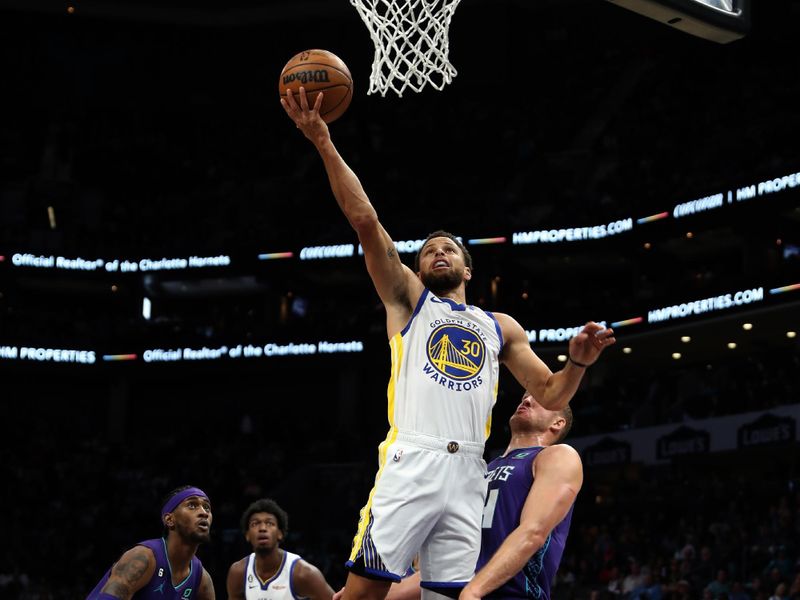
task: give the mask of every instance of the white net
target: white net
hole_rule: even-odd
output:
[[[418,93],[428,84],[441,91],[458,73],[448,60],[449,46],[448,32],[453,13],[461,0],[350,0],[369,29],[375,48],[375,52],[368,94],[379,93],[384,97],[389,89],[401,96],[406,87]]]

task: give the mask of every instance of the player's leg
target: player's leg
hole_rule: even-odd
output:
[[[421,584],[424,590],[430,590],[451,597],[458,597],[461,590],[472,578],[480,551],[481,521],[486,490],[485,475],[486,469],[484,461],[478,456],[452,457],[446,489],[448,491],[446,508],[422,546],[420,557]],[[423,599],[431,597],[423,591]]]
[[[384,455],[380,470],[367,504],[362,511],[359,527],[353,543],[353,550],[346,566],[355,575],[361,578],[352,580],[359,590],[374,590],[377,586],[368,582],[378,580],[399,582],[407,572],[423,541],[427,538],[443,509],[442,479],[437,476],[437,468],[442,459],[441,454],[417,447],[407,442],[400,436],[396,442],[390,445]]]

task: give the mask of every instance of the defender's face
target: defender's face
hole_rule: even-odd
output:
[[[419,275],[423,283],[435,293],[452,290],[462,283],[471,279],[471,270],[465,266],[463,254],[457,244],[448,237],[437,237],[429,239],[421,251],[419,262]]]
[[[270,513],[262,512],[252,514],[248,525],[248,529],[245,535],[246,539],[251,545],[254,551],[269,551],[276,547],[283,539],[283,534],[278,525],[278,521],[276,517]]]
[[[212,519],[211,506],[208,498],[197,496],[190,496],[183,501],[174,511],[167,516],[167,525],[170,526],[169,515],[176,531],[185,539],[199,543],[209,541]]]
[[[527,391],[523,396],[517,409],[510,419],[509,422],[512,432],[524,430],[534,432],[545,432],[558,416],[556,412],[544,409]]]

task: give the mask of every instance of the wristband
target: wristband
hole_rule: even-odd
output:
[[[573,364],[578,367],[584,368],[588,368],[590,365],[582,363],[575,361],[568,353],[568,360]]]

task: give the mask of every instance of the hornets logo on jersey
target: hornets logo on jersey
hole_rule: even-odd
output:
[[[455,380],[465,380],[473,377],[479,373],[483,366],[486,353],[485,343],[475,331],[464,326],[453,324],[446,324],[438,327],[429,335],[427,346],[427,354],[429,362],[439,373]]]

